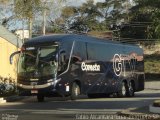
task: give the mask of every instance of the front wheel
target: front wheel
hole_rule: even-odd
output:
[[[71,100],[76,100],[78,96],[80,93],[80,87],[75,81],[72,85],[71,92]]]
[[[38,102],[44,102],[44,96],[42,95],[37,95],[37,98]]]

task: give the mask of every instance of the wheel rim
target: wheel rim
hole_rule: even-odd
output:
[[[129,91],[130,95],[132,95],[134,90],[133,89],[132,83],[130,81],[129,87]]]
[[[123,82],[122,91],[122,95],[125,96],[126,94],[126,89],[124,84]]]
[[[80,93],[80,89],[78,85],[76,85],[74,92],[77,97]]]

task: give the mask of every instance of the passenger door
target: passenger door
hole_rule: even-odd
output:
[[[84,85],[85,79],[84,81],[85,77],[83,70],[82,72],[81,66],[82,62],[87,60],[86,43],[82,41],[76,41],[75,43],[73,52],[71,62],[71,71],[72,79],[75,80],[75,79],[80,81],[81,85],[81,93],[85,92],[84,91]]]

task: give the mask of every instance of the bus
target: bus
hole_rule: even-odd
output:
[[[131,45],[113,41],[89,36],[85,35],[67,34],[63,35],[49,35],[37,37],[31,39],[25,42],[22,46],[21,50],[14,53],[10,56],[10,60],[11,64],[14,55],[19,54],[19,58],[17,68],[17,88],[20,96],[29,96],[36,95],[39,102],[43,102],[45,97],[56,97],[60,96],[65,97],[67,96],[74,100],[81,94],[88,95],[89,98],[99,96],[115,94],[119,97],[130,97],[134,96],[134,93],[139,91],[144,90],[144,79],[145,81],[144,69],[143,50],[139,46],[135,45]]]

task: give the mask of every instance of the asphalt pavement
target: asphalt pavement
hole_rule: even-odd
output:
[[[159,115],[155,114],[149,112],[149,105],[153,103],[154,100],[159,99],[160,99],[160,90],[156,90],[146,89],[144,91],[138,92],[134,95],[136,96],[132,98],[117,98],[113,97],[105,98],[100,98],[90,99],[86,97],[88,96],[80,96],[78,100],[74,101],[72,101],[67,98],[48,98],[44,101],[46,102],[38,103],[36,97],[27,97],[13,102],[9,102],[1,104],[0,105],[0,120],[18,120],[51,120],[61,120],[65,119],[65,120],[86,119],[109,119],[107,120],[114,119],[125,119],[125,117],[133,118],[133,114],[135,116],[136,116],[135,120],[137,120],[137,117],[142,117],[144,120],[146,117],[142,115],[148,115],[148,118],[154,118],[154,119],[158,118],[159,120]],[[132,115],[132,116],[128,116],[128,115]]]

